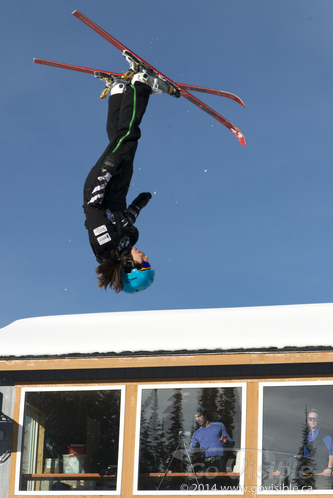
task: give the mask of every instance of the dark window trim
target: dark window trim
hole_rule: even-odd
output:
[[[333,375],[333,361],[323,363],[304,363],[270,364],[218,365],[161,367],[108,368],[95,369],[34,370],[2,371],[0,375],[0,385],[10,386],[20,383],[55,381],[53,382],[74,381],[115,381],[119,382],[147,380],[168,380],[205,379],[266,378],[287,376],[291,377]]]

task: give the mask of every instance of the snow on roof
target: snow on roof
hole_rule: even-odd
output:
[[[297,305],[237,308],[120,312],[74,315],[48,316],[18,320],[0,330],[0,358],[26,356],[30,357],[81,354],[114,354],[147,352],[147,354],[182,351],[182,352],[209,351],[261,350],[269,348],[285,349],[290,347],[298,349],[323,347],[330,348],[333,343],[333,304]]]

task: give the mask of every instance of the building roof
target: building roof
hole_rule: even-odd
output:
[[[262,352],[269,350],[315,350],[320,349],[333,350],[333,304],[318,304],[233,308],[121,312],[73,315],[47,316],[18,320],[0,330],[0,358],[6,358],[91,355],[146,355],[165,354],[222,353],[255,351]]]

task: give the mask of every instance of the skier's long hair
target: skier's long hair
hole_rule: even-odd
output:
[[[112,251],[109,257],[103,260],[103,261],[96,269],[96,276],[98,276],[98,287],[107,290],[108,285],[112,289],[117,293],[123,290],[123,286],[122,275],[125,267],[127,267],[130,263],[132,261],[131,254],[125,254],[121,255],[116,251]]]

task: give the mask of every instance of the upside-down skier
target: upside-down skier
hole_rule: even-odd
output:
[[[139,126],[147,107],[150,95],[160,93],[172,93],[173,89],[169,84],[152,74],[134,66],[121,78],[100,78],[107,80],[107,86],[111,88],[107,121],[107,132],[110,143],[87,177],[84,187],[84,210],[86,218],[85,225],[89,233],[89,240],[99,265],[95,271],[99,281],[98,287],[107,289],[108,286],[117,292],[123,290],[128,293],[134,293],[147,289],[154,281],[154,271],[148,261],[148,257],[134,246],[137,242],[139,233],[134,224],[142,208],[147,205],[152,196],[149,192],[143,192],[127,206],[126,198],[133,172],[133,162],[141,132]],[[97,78],[102,76],[96,73]]]

